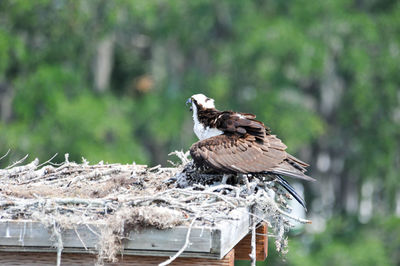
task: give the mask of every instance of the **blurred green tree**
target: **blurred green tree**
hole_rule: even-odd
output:
[[[306,194],[313,216],[328,220],[339,215],[357,216],[355,231],[365,235],[351,243],[355,250],[365,243],[378,252],[376,263],[388,264],[387,254],[393,264],[400,263],[395,250],[369,238],[359,228],[377,215],[399,214],[400,198],[398,176],[400,161],[400,77],[399,73],[400,51],[400,2],[393,0],[331,0],[316,2],[301,0],[244,1],[122,0],[111,1],[101,0],[84,1],[54,0],[27,1],[21,0],[2,0],[0,4],[0,151],[13,150],[12,160],[27,153],[45,159],[56,153],[70,153],[73,160],[80,160],[81,156],[93,161],[103,160],[111,162],[166,163],[168,152],[177,149],[187,149],[194,140],[190,113],[185,110],[184,101],[192,94],[201,92],[215,98],[217,107],[254,113],[285,141],[290,152],[311,163],[311,175],[317,177],[318,183],[307,185]],[[303,258],[306,263],[322,263],[327,257],[340,263],[355,251],[348,251],[343,239],[337,238],[319,251],[315,258]],[[289,263],[296,264],[305,240],[300,239],[292,245],[295,249],[288,258]],[[332,235],[340,229],[332,228],[325,235]],[[355,257],[350,266],[364,261]],[[343,253],[343,257],[332,257],[336,253]],[[3,160],[1,167],[10,162]],[[315,244],[320,240],[310,239]]]

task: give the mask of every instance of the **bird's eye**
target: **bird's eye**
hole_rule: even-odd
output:
[[[206,100],[206,102],[212,99],[208,98],[206,98],[205,102]]]

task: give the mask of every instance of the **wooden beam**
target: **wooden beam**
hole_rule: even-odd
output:
[[[230,216],[231,220],[225,220],[213,226],[196,226],[192,228],[190,235],[190,243],[187,248],[181,255],[181,257],[207,258],[216,259],[221,259],[248,233],[249,223],[249,215],[245,208],[240,208],[231,212]],[[56,252],[55,243],[54,239],[51,237],[52,231],[41,223],[24,220],[4,220],[0,222],[0,251],[41,252]],[[184,226],[179,226],[171,229],[161,230],[153,228],[148,228],[138,231],[131,231],[128,237],[124,241],[123,255],[152,256],[171,256],[181,249],[184,244],[188,227]],[[63,245],[63,253],[97,253],[96,247],[99,242],[99,235],[103,224],[81,224],[69,229],[64,229],[61,233]]]
[[[263,224],[261,226],[257,228],[256,233],[256,257],[257,261],[263,261],[266,259],[268,252],[268,239],[267,237],[268,229],[267,225]],[[251,253],[251,234],[249,234],[241,240],[235,247],[235,259],[238,260],[250,260],[249,254]]]
[[[56,264],[56,254],[43,253],[37,252],[34,253],[30,252],[20,253],[22,252],[0,252],[0,265],[23,265],[52,266]],[[234,250],[232,250],[220,260],[201,258],[178,258],[170,264],[178,266],[187,265],[214,266],[234,266]],[[126,266],[130,265],[151,266],[156,265],[168,259],[168,257],[150,256],[137,256],[125,255],[118,257],[118,262],[114,263],[109,263],[105,262],[104,265],[109,266]],[[62,253],[61,265],[95,265],[97,260],[95,255],[91,254],[82,254]]]

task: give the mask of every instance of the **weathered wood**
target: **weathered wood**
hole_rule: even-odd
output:
[[[141,232],[131,232],[129,239],[125,243],[124,248],[126,251],[131,250],[146,250],[169,251],[179,250],[184,244],[184,242],[187,231],[187,227],[180,227],[176,228],[163,230],[151,229],[147,229]],[[186,248],[186,252],[211,252],[211,241],[212,228],[193,228],[190,234],[189,240],[192,244]]]
[[[184,237],[187,231],[187,227],[178,227],[173,229],[159,230],[151,228],[136,232],[131,232],[129,237],[125,240],[124,247],[124,254],[149,254],[154,252],[158,254],[162,251],[171,251],[165,254],[171,255],[182,247],[184,243]],[[0,223],[0,249],[7,249],[7,246],[21,247],[23,250],[38,251],[44,251],[44,248],[50,248],[46,250],[56,250],[51,248],[55,242],[51,238],[51,231],[43,225],[39,223],[26,222],[11,222]],[[74,229],[62,230],[62,239],[64,248],[63,252],[68,252],[69,247],[75,250],[79,248],[81,252],[86,253],[85,247],[94,250],[98,241],[98,236],[88,229],[86,225],[77,225],[76,229],[82,241],[78,237]],[[211,253],[212,248],[211,237],[211,231],[217,229],[205,228],[193,228],[190,237],[191,245],[187,248],[186,252],[201,253]],[[99,231],[101,226],[91,225],[92,230]],[[219,254],[209,255],[216,258]]]
[[[56,261],[56,254],[42,253],[38,252],[34,253],[6,252],[2,252],[0,255],[0,264],[3,266],[16,266],[20,265],[41,266],[55,265]],[[187,265],[220,266],[234,266],[234,250],[231,250],[225,257],[220,260],[200,258],[178,258],[170,264],[178,266]],[[119,262],[113,263],[109,263],[105,262],[104,265],[109,266],[123,266],[131,265],[150,266],[157,265],[167,259],[167,257],[143,256],[137,256],[126,255],[118,257]],[[62,253],[62,265],[74,266],[75,265],[95,265],[97,256],[89,254],[66,254]]]
[[[248,233],[249,219],[248,213],[243,207],[231,213],[232,220],[227,220],[219,223],[213,227],[207,226],[202,227],[194,226],[191,231],[189,240],[190,244],[181,256],[184,257],[193,257],[221,259]],[[56,252],[56,248],[54,248],[55,241],[52,237],[52,230],[37,222],[8,220],[0,222],[0,251],[43,252]],[[171,229],[161,230],[152,228],[148,228],[138,231],[131,231],[128,237],[124,241],[124,245],[123,254],[128,255],[165,256],[170,256],[175,254],[184,244],[188,227],[183,226],[179,226]],[[99,242],[99,235],[102,225],[100,224],[91,224],[89,229],[87,225],[79,224],[74,228],[62,230],[63,253],[96,253],[96,246]]]
[[[263,261],[266,259],[268,252],[268,237],[267,239],[268,228],[264,223],[263,225],[256,229],[256,257],[257,261]],[[249,254],[251,253],[251,234],[249,234],[241,240],[235,247],[235,259],[238,260],[250,260]]]
[[[250,222],[250,218],[246,209],[239,209],[231,215],[238,220],[226,220],[222,222],[217,225],[221,232],[220,241],[216,241],[213,243],[220,243],[220,253],[225,254],[231,250],[240,240],[248,234]]]

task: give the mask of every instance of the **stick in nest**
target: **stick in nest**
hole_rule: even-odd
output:
[[[53,233],[56,238],[57,242],[56,244],[57,250],[57,266],[60,266],[61,264],[61,255],[63,248],[63,243],[61,234],[60,229],[55,220],[53,222]]]
[[[9,148],[8,151],[5,153],[7,154],[4,154],[1,158],[0,156],[0,160],[1,160],[7,156],[9,154],[10,150]]]
[[[6,170],[11,168],[23,162],[28,156],[28,154],[26,155],[21,159],[8,166],[5,168]]]
[[[256,224],[253,220],[252,230],[251,245],[251,252],[250,256],[251,260],[251,266],[256,266]]]
[[[186,236],[185,242],[181,249],[173,256],[171,257],[166,261],[159,264],[159,266],[164,266],[169,264],[181,255],[188,246],[189,245],[189,241],[192,228],[194,223],[197,218],[197,215],[191,222],[188,229]]]

